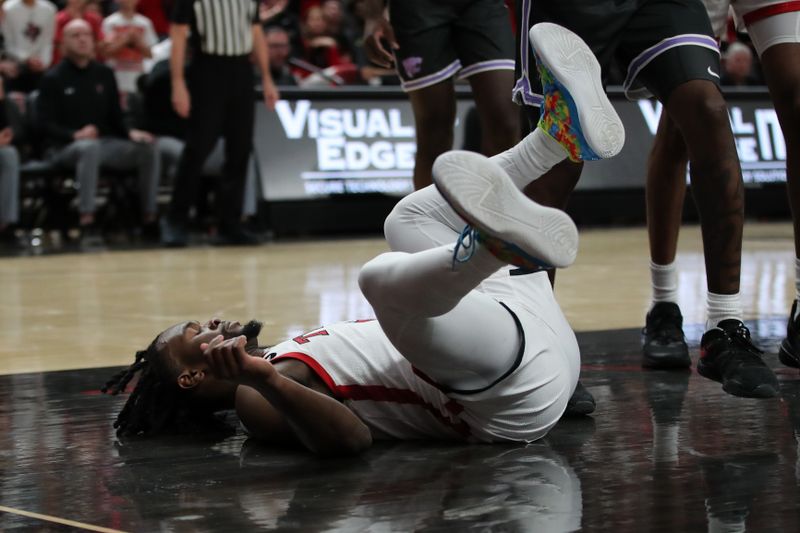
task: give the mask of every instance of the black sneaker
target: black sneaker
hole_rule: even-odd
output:
[[[221,246],[255,246],[261,244],[261,240],[259,236],[247,230],[242,226],[236,226],[229,228],[220,228],[220,231],[213,243],[214,245]]]
[[[595,412],[596,404],[594,398],[590,392],[578,381],[572,396],[569,400],[565,411],[562,416],[570,417],[573,416],[585,416]]]
[[[82,251],[101,251],[106,249],[106,242],[101,230],[98,226],[94,224],[81,226],[80,231],[81,231],[80,235],[79,246]]]
[[[797,310],[798,302],[796,299],[792,305],[791,312],[788,320],[786,336],[781,343],[779,351],[779,359],[784,365],[795,368],[800,368],[800,317],[797,316]]]
[[[707,331],[701,339],[700,358],[697,367],[698,373],[705,377],[722,383],[723,389],[731,395],[754,398],[768,398],[776,396],[779,388],[777,378],[773,372],[764,362],[761,356],[763,352],[752,344],[749,330],[741,321],[734,319],[727,319],[720,322],[717,327]]]
[[[188,243],[188,232],[184,223],[180,223],[170,220],[168,216],[163,216],[160,220],[160,234],[161,242],[164,246],[172,248],[186,247]]]
[[[691,366],[691,360],[684,334],[682,330],[683,317],[677,304],[670,302],[656,302],[648,313],[646,319],[646,325],[642,332],[644,336],[642,366],[646,368],[662,369],[687,368]]]

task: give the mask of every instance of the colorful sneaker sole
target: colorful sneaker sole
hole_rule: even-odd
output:
[[[573,263],[577,254],[578,242],[578,232],[574,223],[567,214],[560,210],[539,205],[526,197],[516,187],[502,168],[484,156],[476,153],[463,151],[451,151],[439,156],[433,166],[434,181],[438,189],[455,211],[479,232],[483,245],[497,257],[507,263],[527,268],[539,266],[563,268]]]
[[[577,35],[563,27],[549,23],[540,23],[532,27],[529,34],[542,82],[544,99],[539,127],[563,146],[572,161],[607,159],[619,153],[624,144],[625,134],[622,122],[605,93],[601,79],[601,68],[591,50]]]

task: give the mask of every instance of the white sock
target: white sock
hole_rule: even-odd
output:
[[[668,302],[677,303],[678,295],[678,281],[677,270],[675,261],[665,265],[658,265],[651,260],[650,265],[651,280],[653,297],[653,303],[664,302]]]
[[[721,320],[730,319],[742,320],[742,310],[739,293],[731,294],[716,294],[708,291],[707,296],[707,313],[706,330],[716,327]]]
[[[554,139],[537,127],[515,146],[490,158],[494,162],[500,165],[508,174],[517,187],[521,189],[540,177],[561,161],[567,158],[567,154],[564,148]]]
[[[795,258],[795,282],[796,294],[795,299],[800,301],[800,258]]]

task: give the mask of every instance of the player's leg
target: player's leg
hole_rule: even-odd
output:
[[[679,10],[675,2],[651,2],[641,7],[624,38],[628,50],[639,48],[642,52],[626,58],[629,65],[625,88],[629,96],[641,96],[651,91],[663,104],[685,140],[691,165],[692,191],[700,213],[708,287],[708,330],[701,341],[701,357],[697,371],[706,377],[722,382],[724,390],[736,395],[754,397],[769,397],[777,394],[777,380],[751,341],[749,332],[743,323],[739,291],[743,213],[743,188],[740,168],[725,102],[718,87],[719,63],[718,52],[705,9],[699,0],[681,0]],[[659,35],[662,31],[665,37],[654,45],[651,40]]]
[[[800,367],[800,320],[797,309],[800,298],[800,11],[789,12],[752,20],[752,15],[758,15],[758,10],[748,16],[748,30],[760,56],[762,67],[786,143],[787,155],[786,167],[787,173],[787,190],[793,217],[795,246],[795,274],[796,294],[787,325],[787,336],[782,342],[779,355],[782,362],[788,366]]]
[[[431,184],[431,169],[436,156],[452,148],[454,123],[456,114],[456,101],[452,79],[461,67],[452,39],[451,27],[456,16],[448,3],[440,3],[429,0],[406,0],[389,3],[390,19],[394,29],[399,48],[394,50],[395,64],[402,88],[408,95],[412,106],[415,122],[417,151],[415,156],[414,187],[418,190]]]
[[[503,168],[517,189],[522,189],[546,172],[569,157],[577,161],[613,156],[621,149],[624,142],[624,131],[621,121],[604,92],[600,78],[600,67],[585,43],[570,31],[552,24],[540,24],[530,32],[537,48],[537,61],[547,82],[545,86],[545,107],[538,125],[532,133],[508,151],[492,157],[491,161]],[[460,218],[431,191],[422,194],[418,191],[402,200],[395,209],[386,230],[387,238],[393,250],[412,252],[450,242],[451,231],[459,231],[463,226]],[[465,153],[466,160],[460,165],[464,172],[472,172],[470,165],[473,159]],[[458,165],[459,154],[455,153],[448,160],[449,164]]]
[[[458,17],[454,20],[452,32],[455,49],[462,66],[457,77],[469,80],[481,127],[481,153],[491,157],[515,145],[519,140],[521,133],[517,108],[508,96],[514,84],[514,38],[508,11],[503,3],[495,0],[473,0],[462,3]]]
[[[653,301],[646,319],[643,348],[643,366],[657,369],[684,368],[692,365],[682,327],[683,319],[678,304],[677,295],[678,274],[675,260],[686,187],[685,181],[688,156],[682,135],[667,113],[662,113],[658,128],[648,160],[646,192],[647,224],[650,248],[650,265]]]
[[[479,119],[481,134],[481,153],[490,156],[500,153],[519,143],[521,130],[517,106],[511,100],[508,96],[510,90],[513,85],[513,70],[505,70],[492,70],[478,73],[470,76],[469,80]]]
[[[431,168],[437,156],[453,148],[453,129],[456,112],[456,104],[454,88],[451,78],[434,85],[408,92],[414,115],[416,134],[416,145],[415,164],[413,176],[414,188],[418,190],[432,184]]]
[[[488,387],[513,370],[519,359],[523,340],[515,317],[495,299],[474,289],[509,261],[522,265],[535,256],[551,264],[566,266],[574,259],[577,243],[577,231],[568,216],[559,210],[541,207],[525,198],[500,167],[479,154],[458,153],[456,165],[452,165],[453,152],[438,158],[433,174],[463,215],[474,220],[478,229],[463,236],[456,243],[414,253],[392,252],[379,256],[365,265],[358,281],[389,339],[412,364],[440,384],[453,390],[472,391]],[[475,172],[464,177],[459,165],[468,160]],[[492,205],[503,205],[503,212],[498,214]],[[476,192],[486,203],[476,202]]]

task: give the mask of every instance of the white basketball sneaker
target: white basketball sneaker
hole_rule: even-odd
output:
[[[467,230],[461,237],[472,236],[499,259],[507,263],[531,270],[553,267],[566,267],[573,263],[576,257],[578,245],[578,231],[572,219],[563,211],[543,206],[529,199],[520,191],[502,168],[484,156],[473,152],[461,151],[450,151],[439,156],[433,164],[433,177],[435,185],[454,210],[472,226],[473,231]]]
[[[541,116],[538,126],[560,144],[567,152],[569,158],[574,161],[610,158],[622,149],[625,139],[624,126],[604,91],[601,79],[601,68],[593,53],[583,40],[570,30],[552,23],[541,23],[533,26],[529,33],[530,40],[542,83],[544,100],[541,109]]]

